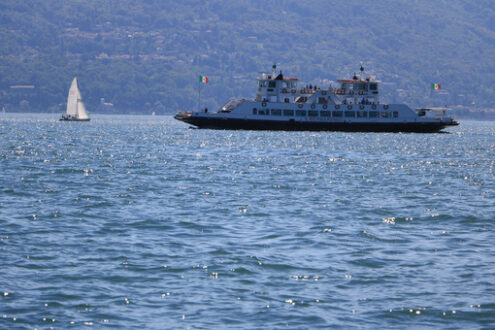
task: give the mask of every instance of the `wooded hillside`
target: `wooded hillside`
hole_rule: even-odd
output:
[[[388,102],[404,102],[414,106],[429,105],[463,105],[478,109],[493,108],[495,75],[495,2],[491,0],[464,1],[460,0],[438,1],[415,0],[403,1],[382,0],[366,1],[355,0],[339,1],[315,0],[302,2],[290,0],[182,1],[136,0],[1,0],[0,8],[0,106],[41,111],[62,111],[72,76],[78,76],[83,96],[90,111],[162,113],[198,107],[197,91],[200,74],[209,76],[209,83],[202,89],[202,101],[213,110],[232,97],[254,97],[257,71],[270,70],[272,63],[277,63],[287,76],[295,76],[306,82],[326,87],[332,80],[351,76],[363,60],[365,68],[382,81],[382,100]],[[440,83],[442,90],[431,95],[430,83]],[[102,99],[115,106],[101,107]]]

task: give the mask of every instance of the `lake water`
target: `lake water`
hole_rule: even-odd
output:
[[[127,328],[392,328],[464,328],[495,327],[495,122],[462,121],[460,126],[446,129],[449,134],[411,134],[231,131],[195,130],[169,117],[109,116],[93,115],[90,123],[57,122],[58,115],[0,114],[0,328],[122,327]]]

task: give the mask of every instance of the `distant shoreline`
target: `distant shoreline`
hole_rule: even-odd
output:
[[[463,111],[457,111],[453,110],[452,112],[454,117],[457,119],[464,120],[487,121],[495,121],[495,111],[469,111],[471,112]],[[107,116],[118,115],[143,116],[152,116],[153,111],[146,112],[128,111],[115,111],[110,113],[106,112],[90,111],[90,115],[103,115]],[[62,116],[63,112],[41,111],[9,109],[6,114],[18,113],[29,114],[27,113],[38,114],[49,114]],[[169,111],[165,112],[155,112],[155,116],[171,116],[175,115],[177,111]]]

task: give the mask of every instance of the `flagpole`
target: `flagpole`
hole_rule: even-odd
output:
[[[200,107],[201,101],[200,101],[201,99],[201,79],[198,79],[198,112],[202,111],[201,110],[201,105]],[[200,75],[197,76],[200,77]]]
[[[433,85],[430,85],[430,100],[429,104],[430,102],[430,107],[433,107]]]

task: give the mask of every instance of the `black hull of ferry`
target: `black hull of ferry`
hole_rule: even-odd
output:
[[[360,123],[338,122],[308,122],[286,121],[252,120],[224,118],[186,117],[179,115],[175,115],[176,119],[190,124],[202,129],[250,130],[296,131],[331,131],[354,132],[402,132],[431,133],[438,132],[448,126],[455,126],[459,124],[454,121],[450,124],[442,123],[419,123],[415,122],[409,123]]]
[[[86,119],[82,119],[70,118],[60,118],[59,121],[70,121],[81,122],[85,122],[90,121],[90,118]]]

